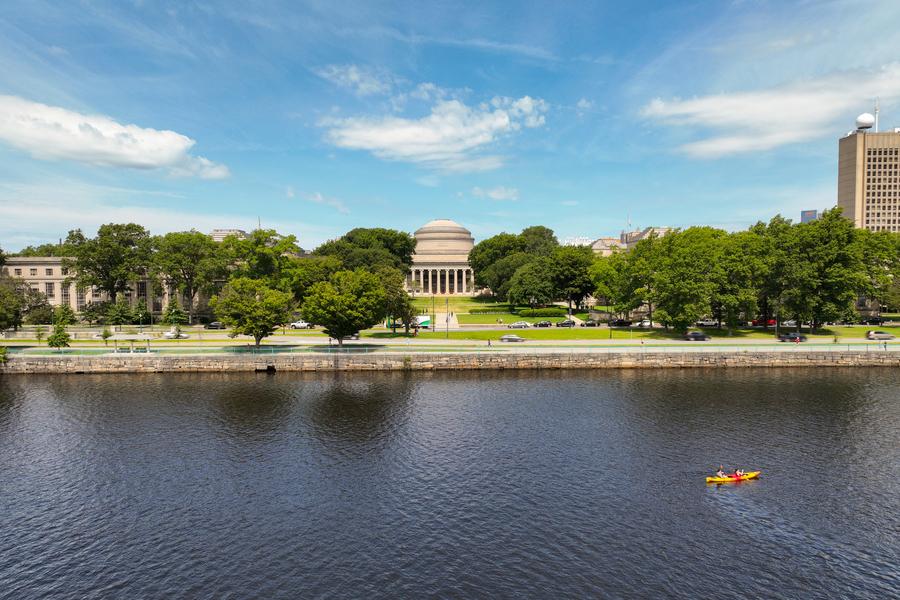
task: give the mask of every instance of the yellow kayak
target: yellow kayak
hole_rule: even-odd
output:
[[[742,475],[738,477],[731,476],[721,477],[711,476],[706,478],[706,483],[714,483],[718,484],[725,483],[730,483],[754,479],[758,478],[761,472],[762,471],[749,471],[751,472],[746,472]]]

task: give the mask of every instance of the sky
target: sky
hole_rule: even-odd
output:
[[[138,221],[156,234],[192,229],[264,227],[295,235],[308,250],[355,227],[389,227],[411,232],[432,219],[450,218],[469,228],[477,239],[538,224],[552,228],[560,238],[614,236],[627,227],[712,225],[734,231],[779,214],[798,221],[801,209],[828,208],[836,203],[837,142],[879,97],[882,129],[900,125],[900,3],[895,0],[768,1],[518,2],[151,1],[27,1],[4,7],[0,27],[0,247],[9,251],[62,238],[75,227],[92,236],[101,223]]]

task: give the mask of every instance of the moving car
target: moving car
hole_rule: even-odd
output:
[[[312,329],[313,325],[300,319],[300,321],[290,323],[289,327],[292,329]]]
[[[226,326],[221,322],[217,321],[213,321],[205,325],[205,328],[213,330],[214,329],[218,330],[222,330],[226,329]]]
[[[635,324],[637,327],[644,328],[648,328],[652,327],[652,322],[648,319],[644,319]]]
[[[508,328],[515,329],[523,329],[531,327],[530,323],[526,321],[518,321],[508,325]]]
[[[683,339],[687,341],[708,341],[711,339],[710,336],[702,332],[693,331],[686,333]]]
[[[515,334],[507,334],[500,337],[500,342],[523,342],[527,340]]]
[[[710,318],[704,318],[697,321],[696,325],[699,327],[718,327],[718,321],[714,319]]]
[[[169,331],[162,334],[162,338],[172,340],[177,339],[187,339],[190,337],[189,334],[184,333],[176,329],[173,329]]]
[[[789,333],[782,333],[777,336],[777,339],[782,342],[807,342],[807,336],[794,332]]]
[[[866,333],[866,338],[870,340],[891,340],[895,339],[895,336],[889,333],[880,331],[873,331],[871,330]]]
[[[358,340],[360,339],[360,335],[358,332],[353,334],[347,335],[342,338],[344,340]]]
[[[598,326],[598,322],[593,320],[588,320],[581,323],[581,327],[596,327]]]
[[[556,327],[575,327],[576,325],[575,321],[567,319],[556,323]]]
[[[533,326],[539,328],[547,328],[552,327],[552,322],[545,320],[544,321],[540,321],[534,324]]]
[[[615,319],[609,322],[609,327],[627,327],[632,325],[632,321],[625,319]]]

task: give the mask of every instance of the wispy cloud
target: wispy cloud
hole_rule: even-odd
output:
[[[389,94],[393,87],[393,78],[390,74],[355,65],[329,65],[314,71],[317,75],[341,87],[349,89],[359,96],[382,95]]]
[[[655,99],[642,109],[642,115],[668,125],[686,127],[708,134],[706,138],[680,146],[682,151],[695,158],[709,158],[746,152],[767,150],[788,144],[806,141],[834,133],[834,128],[844,121],[844,130],[849,129],[859,107],[867,106],[875,96],[890,101],[900,99],[900,63],[893,63],[875,71],[847,71],[819,78],[758,91],[704,96],[687,100],[674,99],[669,101]]]
[[[542,100],[527,96],[517,99],[499,97],[473,108],[457,100],[441,101],[435,104],[429,115],[418,119],[395,117],[367,117],[323,120],[321,124],[329,129],[325,139],[341,148],[365,150],[382,159],[415,163],[446,171],[474,171],[496,169],[504,163],[501,156],[480,154],[487,148],[503,136],[519,130],[523,127],[534,128],[543,126],[548,105]]]
[[[519,191],[515,188],[511,188],[503,186],[499,186],[489,189],[484,189],[480,187],[474,187],[472,190],[472,195],[478,198],[488,198],[494,200],[502,201],[506,200],[513,201],[518,200],[519,196]]]
[[[196,141],[173,131],[144,128],[134,125],[123,125],[106,116],[82,114],[62,108],[45,105],[13,96],[0,96],[0,140],[41,160],[68,160],[94,165],[143,169],[167,168],[171,174],[179,176],[195,176],[206,179],[221,179],[229,176],[228,167],[188,153]]]
[[[318,192],[300,194],[301,199],[313,203],[328,206],[335,209],[342,214],[349,214],[350,211],[342,201],[336,198],[326,196]],[[297,195],[293,187],[288,186],[285,194],[288,199],[294,199]]]

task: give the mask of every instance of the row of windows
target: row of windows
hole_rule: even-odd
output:
[[[896,148],[887,148],[883,149],[873,148],[869,148],[867,151],[867,155],[872,156],[896,156],[900,155],[900,149]]]
[[[53,276],[54,272],[53,268],[44,268],[44,276]],[[23,274],[23,268],[14,268],[14,275],[20,278]],[[29,276],[38,276],[38,268],[29,268]],[[68,270],[65,268],[61,268],[61,275],[64,276],[68,275]]]

